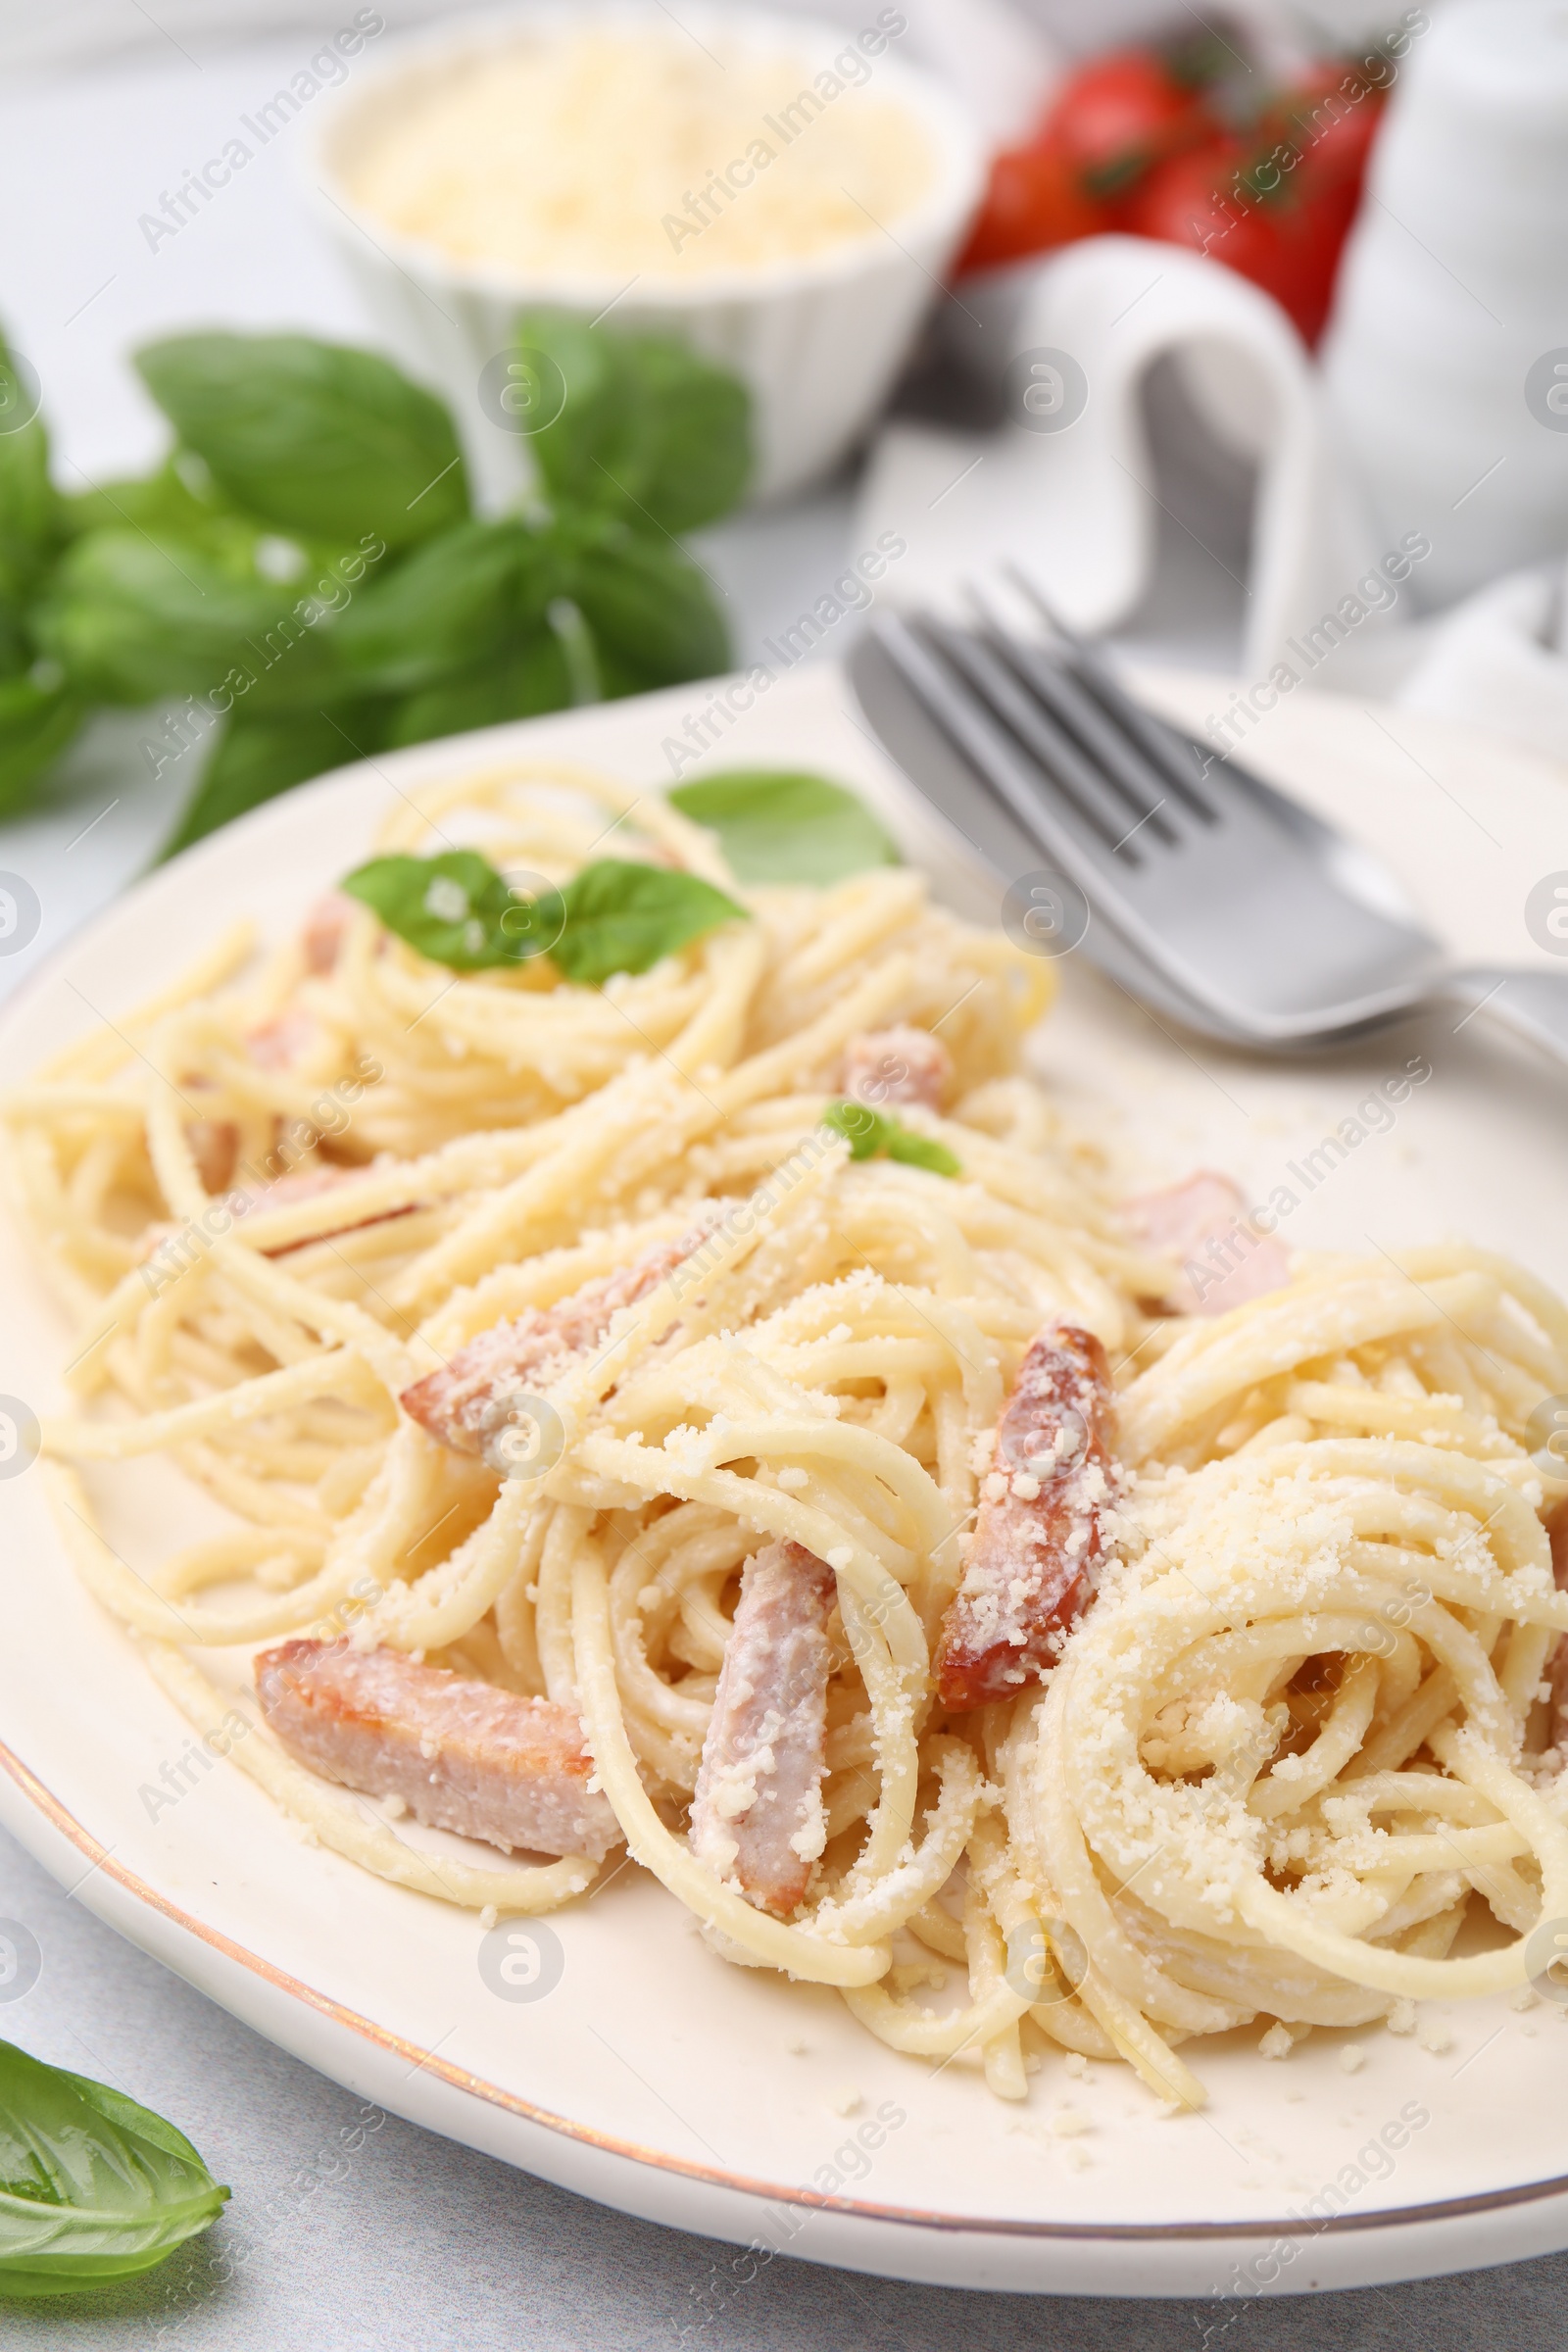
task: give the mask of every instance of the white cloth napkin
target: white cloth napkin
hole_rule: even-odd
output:
[[[1497,729],[1568,763],[1568,665],[1562,642],[1563,578],[1560,570],[1541,568],[1512,573],[1485,588],[1413,633],[1412,663],[1393,697],[1406,707]]]
[[[1403,590],[1425,543],[1381,545],[1336,450],[1316,368],[1294,328],[1274,301],[1218,264],[1172,246],[1112,235],[961,283],[941,310],[940,328],[954,357],[1006,398],[1007,420],[992,432],[959,432],[897,419],[883,431],[868,469],[856,535],[862,546],[893,530],[908,544],[887,585],[899,604],[954,611],[968,585],[986,585],[1015,562],[1069,622],[1094,633],[1115,630],[1150,589],[1160,507],[1142,403],[1145,380],[1159,360],[1173,362],[1188,401],[1219,447],[1257,468],[1239,674],[1262,682],[1279,663],[1317,686],[1343,685],[1512,734],[1568,762],[1568,663],[1558,637],[1561,580],[1542,570],[1512,574],[1439,616],[1412,620],[1414,599]],[[1045,371],[1033,425],[1023,422],[1032,354]]]
[[[1258,466],[1258,497],[1243,666],[1262,677],[1378,558],[1364,522],[1338,487],[1308,356],[1281,309],[1248,282],[1196,253],[1140,239],[1110,235],[1074,244],[1046,259],[962,282],[944,310],[943,325],[955,355],[984,378],[1008,381],[1009,419],[994,434],[965,435],[895,422],[877,446],[862,500],[861,544],[896,529],[909,544],[896,574],[901,602],[946,601],[955,585],[1018,560],[1074,625],[1098,631],[1113,627],[1145,594],[1153,564],[1157,506],[1140,392],[1151,366],[1168,354],[1178,361],[1187,394],[1222,446]],[[1024,422],[1029,354],[1067,381],[1062,406]]]

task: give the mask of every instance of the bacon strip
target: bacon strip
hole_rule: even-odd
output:
[[[323,1035],[321,1028],[309,1011],[298,1005],[289,1007],[248,1031],[245,1040],[249,1059],[259,1068],[280,1071],[291,1068],[311,1052]]]
[[[584,1854],[599,1861],[623,1836],[607,1797],[589,1786],[594,1770],[578,1718],[570,1709],[424,1665],[387,1648],[359,1652],[347,1642],[298,1640],[258,1654],[254,1669],[261,1706],[271,1731],[312,1772],[369,1795],[399,1797],[420,1822],[499,1846],[556,1855]]]
[[[1561,1635],[1550,1654],[1545,1672],[1549,1688],[1550,1717],[1547,1740],[1568,1764],[1568,1635]],[[1568,1590],[1568,1501],[1559,1504],[1547,1524],[1555,1585],[1559,1591]]]
[[[853,1036],[844,1050],[840,1079],[843,1096],[876,1107],[898,1103],[917,1103],[938,1110],[952,1078],[952,1060],[944,1044],[930,1033],[906,1025]]]
[[[198,1175],[205,1191],[211,1196],[223,1193],[231,1178],[238,1152],[240,1137],[238,1125],[232,1121],[199,1118],[185,1122],[184,1135],[193,1156]]]
[[[1291,1279],[1289,1253],[1278,1237],[1257,1235],[1248,1220],[1243,1194],[1230,1178],[1202,1169],[1176,1186],[1125,1201],[1124,1212],[1138,1241],[1153,1252],[1176,1259],[1183,1269],[1161,1302],[1168,1312],[1212,1317],[1287,1285]]]
[[[836,1579],[825,1563],[799,1544],[774,1542],[747,1562],[705,1744],[691,1812],[690,1842],[696,1857],[759,1907],[783,1917],[799,1906],[826,1838],[819,1788],[825,1771],[825,1710],[831,1651],[825,1629],[836,1599]]]
[[[1078,1326],[1058,1322],[1033,1340],[1002,1416],[960,1587],[944,1619],[937,1658],[938,1695],[956,1712],[1014,1696],[1026,1684],[1044,1681],[1057,1659],[1068,1629],[1092,1595],[1104,1546],[1101,1515],[1112,1498],[1115,1470],[1110,1448],[1113,1420],[1108,1372],[1101,1342]]]
[[[335,968],[354,911],[355,902],[339,891],[331,890],[316,901],[308,912],[301,936],[306,970],[315,976],[325,976]]]
[[[482,1456],[505,1475],[509,1462],[496,1444],[512,1426],[516,1399],[559,1379],[572,1362],[604,1340],[615,1313],[647,1298],[662,1279],[699,1248],[709,1232],[706,1225],[674,1241],[654,1245],[630,1265],[591,1280],[548,1309],[532,1308],[478,1335],[457,1349],[448,1364],[403,1391],[400,1400],[405,1410],[441,1443],[458,1451]]]

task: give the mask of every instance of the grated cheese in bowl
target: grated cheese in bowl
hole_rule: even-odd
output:
[[[606,331],[676,335],[738,375],[752,395],[756,499],[782,497],[832,469],[864,433],[896,378],[962,239],[984,184],[985,159],[977,127],[936,77],[906,56],[908,22],[899,8],[868,0],[858,29],[757,8],[681,0],[677,18],[658,0],[538,0],[513,18],[424,31],[394,44],[318,123],[302,162],[302,186],[393,352],[451,398],[482,505],[503,507],[532,475],[520,428],[492,415],[474,393],[535,307],[563,311]]]
[[[930,189],[937,164],[926,129],[901,102],[877,93],[877,67],[903,18],[889,8],[858,36],[846,35],[831,63],[717,33],[713,52],[664,22],[558,27],[547,24],[491,52],[471,52],[409,89],[397,110],[368,127],[342,176],[366,213],[464,263],[543,278],[628,273],[676,281],[811,257],[837,246],[877,238]]]

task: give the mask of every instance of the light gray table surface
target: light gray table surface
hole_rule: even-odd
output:
[[[179,2347],[179,2352],[447,2352],[761,2348],[1004,2352],[1026,2346],[1259,2351],[1264,2347],[1557,2347],[1568,2256],[1446,2281],[1240,2306],[1030,2298],[905,2285],[779,2258],[755,2275],[728,2248],[607,2212],[389,2116],[346,2158],[340,2136],[360,2103],[264,2041],[97,1921],[0,1832],[0,1915],[27,1926],[43,1953],[38,1982],[0,2011],[0,2033],[45,2059],[115,2083],[178,2123],[235,2195],[216,2230],[132,2287],[51,2304],[0,2305],[0,2344]],[[198,322],[298,326],[351,340],[365,331],[357,307],[295,199],[281,157],[270,179],[260,170],[173,247],[150,255],[136,233],[136,215],[292,55],[299,42],[201,61],[168,53],[0,95],[0,191],[8,220],[27,223],[0,255],[0,320],[38,368],[67,481],[146,465],[160,431],[125,364],[125,349],[147,334]],[[172,808],[138,773],[124,722],[98,729],[48,810],[0,829],[0,865],[28,874],[45,906],[33,946],[0,968],[1,995],[133,878],[167,824]],[[849,543],[854,482],[844,481],[788,511],[708,533],[703,550],[726,588],[740,656],[800,610],[839,566]],[[1224,668],[1239,622],[1240,535],[1234,515],[1194,526],[1173,514],[1161,580],[1130,637],[1146,651]]]

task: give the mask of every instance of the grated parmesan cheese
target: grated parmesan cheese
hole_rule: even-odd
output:
[[[768,58],[733,40],[711,54],[671,28],[527,34],[509,47],[464,58],[399,91],[399,105],[359,127],[343,178],[356,201],[392,226],[467,264],[496,266],[539,278],[616,274],[677,280],[807,257],[883,234],[878,226],[907,213],[930,185],[935,164],[927,134],[905,108],[872,92],[876,60],[852,40],[833,71],[784,50]]]

